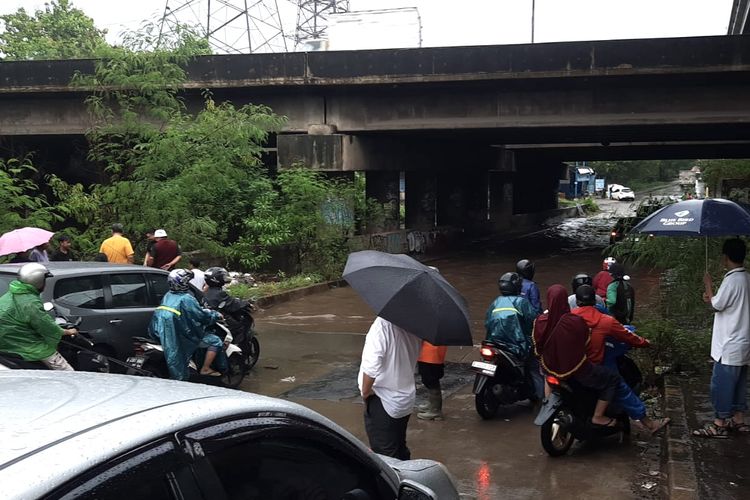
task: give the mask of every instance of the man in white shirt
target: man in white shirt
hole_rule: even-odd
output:
[[[205,284],[205,279],[204,272],[201,270],[199,268],[201,264],[200,260],[196,258],[191,258],[190,261],[191,272],[193,272],[194,277],[189,282],[199,290],[203,291]]]
[[[406,431],[410,415],[414,406],[416,395],[414,372],[422,341],[413,335],[381,317],[377,317],[371,326],[366,336],[358,379],[359,388],[365,404],[364,420],[370,446],[374,452],[404,460],[410,459],[410,451],[406,445]]]
[[[703,296],[705,302],[711,305],[715,311],[712,337],[711,356],[714,362],[710,388],[712,402],[715,412],[715,421],[692,433],[696,436],[714,438],[726,438],[729,430],[745,433],[750,431],[750,426],[744,423],[744,414],[747,410],[746,391],[748,363],[750,365],[750,277],[743,266],[746,254],[746,246],[742,240],[736,238],[725,241],[722,248],[722,263],[727,271],[717,293],[713,294],[713,284],[709,273],[704,276],[705,292]]]

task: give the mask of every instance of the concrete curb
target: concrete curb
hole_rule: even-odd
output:
[[[260,298],[255,303],[262,308],[267,308],[277,304],[297,299],[313,294],[325,291],[342,286],[347,286],[349,285],[342,279],[314,284],[306,287],[293,289]]]
[[[687,423],[682,383],[674,377],[666,376],[664,386],[664,405],[666,414],[671,420],[662,439],[662,474],[666,479],[665,498],[672,500],[699,500],[699,492],[691,444],[691,434]]]

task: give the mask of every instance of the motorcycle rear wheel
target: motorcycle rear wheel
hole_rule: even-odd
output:
[[[229,388],[237,388],[241,383],[246,373],[244,361],[240,355],[235,353],[228,358],[228,369],[222,377],[222,380],[225,386]]]
[[[568,430],[561,423],[564,419],[565,414],[564,410],[557,410],[541,427],[541,443],[546,452],[552,457],[559,457],[567,454],[575,439],[572,433]]]
[[[481,417],[486,420],[494,418],[499,407],[499,403],[495,398],[492,392],[491,384],[487,382],[480,392],[475,395],[475,406],[476,410]]]

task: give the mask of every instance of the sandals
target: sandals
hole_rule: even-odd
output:
[[[727,439],[728,437],[729,425],[719,426],[712,422],[709,422],[703,426],[703,428],[692,431],[692,435],[696,437],[716,439]]]
[[[221,377],[222,375],[221,373],[213,370],[210,371],[205,373],[201,372],[200,373],[201,377],[202,376]]]
[[[742,434],[750,433],[750,425],[743,423],[736,423],[733,419],[729,419],[727,424],[728,430],[734,432]]]
[[[615,418],[610,418],[608,422],[605,424],[598,424],[591,422],[591,426],[596,429],[609,429],[616,428],[617,426],[617,422]]]
[[[654,428],[650,429],[650,433],[652,436],[654,435],[663,429],[671,422],[671,418],[662,418],[657,421],[658,425]]]

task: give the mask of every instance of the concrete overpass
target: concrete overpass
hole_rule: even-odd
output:
[[[698,37],[694,38],[580,42],[525,45],[217,56],[198,58],[189,64],[185,96],[190,108],[200,105],[200,88],[211,88],[217,100],[263,103],[289,118],[286,130],[278,138],[278,162],[283,167],[298,161],[322,170],[343,171],[367,170],[370,195],[391,202],[398,196],[398,171],[406,171],[407,205],[423,199],[422,207],[433,203],[436,214],[415,205],[406,221],[413,226],[490,219],[504,225],[508,214],[547,209],[556,203],[553,193],[562,160],[619,158],[750,157],[750,39],[743,37]],[[0,136],[19,144],[69,142],[69,136],[80,136],[90,125],[83,103],[86,92],[68,85],[74,71],[92,72],[94,61],[0,62]]]

